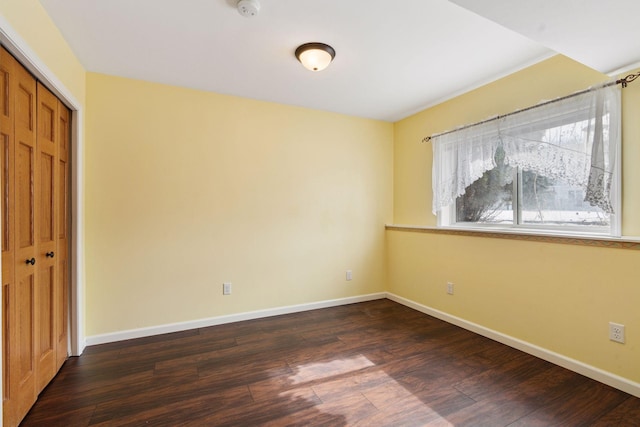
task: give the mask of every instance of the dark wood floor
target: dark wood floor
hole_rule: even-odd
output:
[[[374,301],[90,347],[81,357],[69,359],[23,422],[22,426],[293,426],[543,426],[640,426],[640,399],[541,360],[387,300]]]

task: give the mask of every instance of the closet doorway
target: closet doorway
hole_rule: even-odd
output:
[[[2,275],[3,421],[6,426],[18,425],[36,400],[38,395],[56,374],[69,355],[70,199],[70,111],[61,101],[39,82],[12,56],[4,48],[0,48],[0,163],[2,202]]]

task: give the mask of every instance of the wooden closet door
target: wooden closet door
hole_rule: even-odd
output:
[[[13,230],[10,223],[8,230],[15,235],[9,238],[9,246],[13,238],[14,264],[14,282],[5,279],[3,270],[3,303],[5,304],[4,321],[9,339],[5,340],[4,359],[5,376],[4,381],[5,424],[15,425],[23,418],[35,401],[37,394],[35,390],[36,381],[35,352],[36,320],[35,307],[37,275],[36,207],[35,187],[36,183],[36,80],[9,55],[3,52],[2,64],[10,64],[9,85],[9,102],[13,104],[13,141],[8,143],[14,148],[13,202],[11,206],[11,194],[3,209],[3,216],[13,217]]]
[[[69,329],[69,314],[68,310],[69,304],[70,270],[69,257],[70,237],[70,184],[69,175],[70,144],[71,140],[70,135],[71,125],[70,127],[71,112],[58,100],[58,129],[59,133],[56,174],[57,178],[56,208],[57,226],[57,251],[55,255],[57,278],[54,291],[55,303],[55,323],[57,355],[56,372],[68,357]]]
[[[69,216],[69,177],[70,111],[48,90],[34,79],[7,51],[0,47],[0,178],[2,197],[2,238],[3,370],[3,421],[6,426],[17,426],[30,409],[40,392],[55,375],[68,356]]]
[[[57,370],[57,358],[56,345],[57,341],[56,324],[56,297],[57,267],[55,258],[57,251],[57,233],[56,172],[58,163],[57,158],[57,147],[59,138],[58,127],[59,123],[57,98],[38,82],[37,87],[37,155],[36,216],[37,262],[37,279],[35,291],[35,321],[37,328],[35,346],[36,352],[37,394],[41,391],[54,376]]]
[[[15,186],[14,157],[15,153],[14,120],[14,109],[13,94],[15,90],[14,65],[14,59],[4,49],[0,49],[0,139],[1,175],[0,180],[2,187],[2,244],[2,304],[3,316],[2,320],[3,346],[3,405],[5,416],[5,425],[7,419],[13,420],[17,419],[16,406],[11,398],[16,390],[15,383],[10,367],[14,365],[12,347],[16,339],[13,326],[15,315],[15,269]]]

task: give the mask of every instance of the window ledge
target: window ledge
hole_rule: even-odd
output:
[[[451,226],[445,227],[405,225],[388,224],[384,226],[386,230],[425,233],[497,238],[568,244],[625,249],[636,249],[640,250],[640,238],[628,236],[616,237],[596,235],[581,235],[565,233],[557,233],[523,230],[499,229],[494,228],[488,229],[478,229],[455,227]]]

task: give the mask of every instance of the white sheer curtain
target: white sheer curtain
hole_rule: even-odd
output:
[[[620,86],[609,85],[588,92],[511,114],[504,117],[464,128],[432,138],[433,152],[432,182],[433,188],[433,212],[437,213],[441,209],[454,203],[457,197],[463,195],[467,187],[495,166],[494,156],[499,145],[504,151],[506,164],[552,178],[562,178],[571,184],[583,187],[586,195],[585,200],[607,212],[612,213],[611,192],[617,142],[620,136]]]
[[[432,138],[433,150],[432,184],[433,190],[433,212],[435,213],[443,207],[452,204],[458,196],[464,194],[466,187],[481,177],[485,171],[489,170],[496,166],[494,158],[496,150],[501,143],[498,119],[486,122]]]

